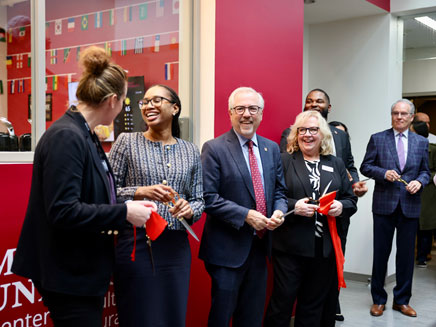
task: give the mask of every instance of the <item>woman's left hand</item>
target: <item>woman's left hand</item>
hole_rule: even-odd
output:
[[[191,207],[190,208],[189,202],[184,199],[180,198],[179,198],[175,204],[173,208],[169,209],[169,211],[173,216],[178,218],[182,217],[186,219],[190,219],[192,218],[194,213]]]
[[[334,200],[332,205],[331,205],[330,209],[328,213],[328,215],[336,217],[342,214],[343,207],[342,203],[336,200]]]

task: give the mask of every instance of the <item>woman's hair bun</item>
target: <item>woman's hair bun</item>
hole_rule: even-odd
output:
[[[110,62],[110,58],[107,54],[105,50],[99,47],[95,46],[90,46],[82,52],[80,58],[80,62],[84,69],[86,73],[98,76],[107,68],[109,67]]]

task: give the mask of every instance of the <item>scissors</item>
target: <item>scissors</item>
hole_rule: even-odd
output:
[[[177,218],[179,221],[194,238],[199,242],[199,239],[193,230],[183,217],[177,217]],[[179,194],[176,191],[175,193],[171,193],[172,197],[170,201],[166,202],[163,203],[170,208],[172,208],[174,207],[176,203],[180,198]]]

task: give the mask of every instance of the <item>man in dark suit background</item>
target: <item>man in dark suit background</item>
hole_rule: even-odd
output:
[[[394,289],[393,309],[399,311],[407,316],[416,317],[416,312],[409,304],[411,293],[414,264],[414,258],[415,238],[419,219],[421,204],[420,194],[423,187],[429,182],[430,176],[428,161],[428,140],[408,130],[413,119],[415,109],[413,103],[403,98],[394,103],[391,108],[392,128],[372,135],[368,144],[366,153],[360,169],[362,174],[375,180],[375,186],[373,196],[374,247],[371,289],[373,304],[370,310],[372,316],[382,316],[387,300],[387,294],[384,287],[388,259],[391,251],[393,237],[395,230],[397,231],[396,242],[397,249],[396,258],[396,285]]]
[[[333,138],[333,155],[342,159],[349,174],[349,178],[355,195],[360,197],[364,195],[368,190],[365,182],[359,180],[359,176],[356,168],[354,164],[354,160],[348,135],[344,131],[329,125]],[[327,120],[332,108],[329,95],[322,89],[317,88],[312,90],[307,94],[303,111],[312,110],[317,111]],[[341,243],[344,254],[345,254],[345,249],[347,236],[350,223],[350,217],[345,217],[340,221],[338,233],[341,239]],[[281,152],[286,152],[287,144],[287,139],[290,133],[291,128],[287,128],[282,132],[280,143],[280,148]],[[339,300],[337,301],[336,319],[340,321],[344,320],[340,307]]]
[[[280,218],[287,209],[283,171],[278,144],[255,134],[263,115],[264,101],[260,93],[251,88],[242,87],[233,91],[229,98],[229,115],[233,127],[230,131],[204,144],[201,155],[203,168],[205,211],[207,215],[200,247],[199,258],[205,262],[205,266],[212,280],[212,302],[207,326],[229,326],[231,318],[234,327],[245,326],[261,326],[265,302],[267,273],[266,258],[270,256],[271,248],[271,236],[269,230],[273,230],[282,224],[285,218]]]

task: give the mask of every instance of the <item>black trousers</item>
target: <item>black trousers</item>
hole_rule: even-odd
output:
[[[35,286],[42,297],[44,305],[49,309],[51,318],[55,327],[102,327],[102,319],[104,296],[78,296],[53,292],[44,289],[36,282],[34,282]]]
[[[273,259],[274,281],[273,290],[266,314],[264,324],[265,327],[289,327],[294,303],[297,298],[297,302],[294,327],[309,326],[313,327],[322,326],[334,326],[335,322],[334,319],[337,294],[334,290],[337,286],[336,268],[334,254],[328,258],[316,257],[312,258],[293,255],[278,251],[273,251]]]

